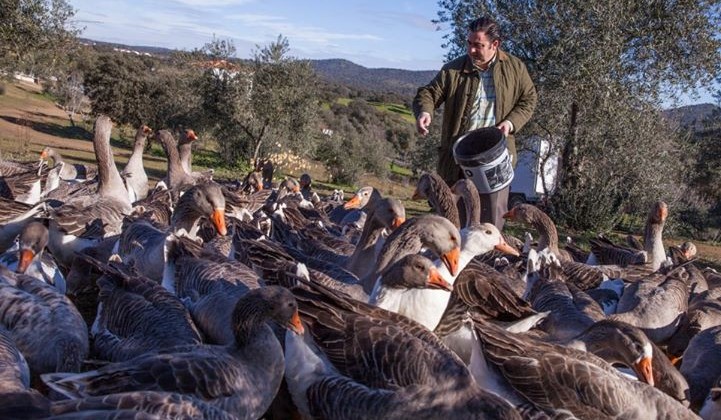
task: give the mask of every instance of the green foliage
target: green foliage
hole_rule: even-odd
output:
[[[595,0],[575,0],[551,3],[536,1],[500,0],[441,0],[437,23],[451,25],[452,31],[448,34],[449,58],[465,52],[467,22],[486,13],[497,19],[502,28],[503,40],[501,47],[525,61],[539,93],[539,103],[532,121],[522,134],[541,134],[563,158],[557,193],[553,203],[556,214],[572,228],[609,227],[618,220],[620,213],[631,211],[644,211],[652,200],[663,199],[677,203],[680,194],[689,190],[685,186],[689,162],[678,133],[664,124],[658,110],[661,97],[684,91],[709,82],[721,72],[721,15],[718,1],[665,0],[649,3],[636,0],[622,0],[609,7],[607,2]]]
[[[65,0],[0,0],[0,68],[9,72],[19,71],[38,76],[51,75],[54,68],[67,57],[68,53],[74,49],[76,45],[75,37],[79,31],[71,26],[70,22],[75,12]]]
[[[289,49],[288,40],[279,35],[278,40],[256,52],[254,60],[247,66],[238,65],[230,69],[211,68],[205,71],[199,88],[202,99],[203,119],[218,140],[221,152],[228,163],[235,163],[242,159],[252,161],[281,149],[289,149],[298,154],[309,154],[316,132],[315,119],[319,106],[315,76],[308,62],[295,59],[286,55]],[[228,40],[225,49],[206,46],[204,51],[222,50],[226,56],[215,58],[230,59],[229,55],[234,49]]]
[[[97,114],[106,114],[119,123],[137,126],[145,121],[146,115],[145,110],[149,109],[151,102],[146,74],[153,70],[153,62],[149,60],[144,60],[133,55],[118,53],[101,54],[94,65],[85,68],[85,80],[86,92],[91,101],[93,112]]]

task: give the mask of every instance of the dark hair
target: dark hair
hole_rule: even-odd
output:
[[[491,18],[487,16],[483,16],[474,20],[469,24],[468,28],[470,32],[483,32],[490,40],[492,42],[496,40],[501,40],[500,28],[497,22]]]

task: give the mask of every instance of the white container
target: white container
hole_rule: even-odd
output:
[[[466,178],[472,180],[480,193],[486,194],[498,191],[506,187],[513,181],[514,173],[506,139],[497,127],[485,127],[468,132],[457,139],[453,146],[453,153],[456,163],[461,167]]]

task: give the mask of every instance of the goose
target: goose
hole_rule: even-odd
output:
[[[186,129],[181,134],[178,144],[178,150],[180,163],[184,171],[196,182],[206,182],[212,180],[214,170],[210,169],[204,172],[192,171],[192,143],[197,141],[198,137],[192,129]]]
[[[633,283],[626,287],[618,303],[617,312],[609,317],[641,328],[654,343],[663,343],[672,336],[680,325],[682,315],[687,311],[689,298],[688,273],[684,266],[679,266],[663,277],[663,281],[659,284],[649,281],[644,281]]]
[[[143,155],[148,135],[152,133],[152,129],[146,125],[141,125],[136,132],[133,147],[133,151],[125,167],[121,173],[125,183],[129,196],[130,203],[133,203],[146,197],[149,189],[148,182],[148,177],[143,164]]]
[[[86,325],[77,310],[66,296],[59,293],[55,288],[29,276],[13,273],[0,265],[0,325],[9,331],[10,336],[26,359],[34,378],[41,373],[64,371],[78,371],[89,350],[88,336]]]
[[[411,200],[427,199],[435,212],[451,221],[457,228],[461,228],[460,217],[455,198],[451,189],[439,175],[434,173],[423,173],[419,179]]]
[[[377,259],[375,269],[363,278],[363,287],[366,292],[370,293],[375,285],[378,274],[393,262],[406,255],[420,252],[424,245],[435,254],[440,257],[452,275],[456,275],[458,271],[458,261],[460,253],[460,237],[458,229],[449,221],[441,216],[433,215],[422,215],[408,220],[392,233],[385,242]]]
[[[721,420],[721,386],[717,380],[715,387],[711,388],[702,408],[700,409],[699,414],[703,420]]]
[[[687,419],[696,419],[696,415],[671,397],[644,383],[628,380],[609,364],[592,354],[564,346],[546,343],[527,337],[509,333],[500,328],[482,320],[475,320],[474,328],[482,345],[474,352],[471,369],[476,372],[475,377],[483,380],[480,386],[485,386],[502,396],[518,401],[528,400],[542,410],[551,412],[560,409],[566,410],[579,418]]]
[[[717,325],[700,332],[691,339],[687,348],[684,352],[680,370],[690,385],[690,400],[691,408],[697,410],[701,408],[711,388],[715,385],[718,378],[721,377],[721,361],[719,356],[721,355],[721,325]]]
[[[329,214],[330,221],[340,225],[342,221],[346,216],[355,211],[359,211],[366,207],[370,203],[372,203],[382,198],[380,193],[376,188],[369,186],[365,186],[356,191],[356,193],[342,206],[335,206]]]
[[[37,170],[33,169],[29,171],[7,176],[0,176],[0,197],[11,199],[20,202],[32,205],[38,203],[42,195],[42,184],[47,178],[49,170],[42,163]]]
[[[250,290],[262,287],[265,283],[248,267],[237,261],[233,261],[219,255],[208,254],[196,243],[188,238],[171,236],[167,239],[165,247],[165,266],[162,285],[166,289],[180,298],[188,309],[194,322],[203,333],[206,342],[218,344],[228,344],[234,341],[233,331],[230,327],[234,308],[238,300]]]
[[[107,395],[121,392],[140,391],[176,392],[196,397],[239,418],[255,419],[261,417],[270,404],[280,385],[283,374],[284,357],[281,346],[266,321],[274,321],[300,335],[303,331],[294,296],[288,291],[280,287],[269,286],[249,291],[238,301],[233,312],[232,325],[235,335],[235,341],[227,346],[203,345],[176,347],[165,352],[143,355],[125,362],[113,363],[96,370],[78,374],[56,374],[42,376],[45,383],[56,391],[70,398]]]
[[[312,180],[309,174],[303,173],[299,179],[300,191],[304,199],[310,201],[315,205],[320,203],[320,198],[317,193],[313,191],[312,186]]]
[[[463,199],[466,218],[464,227],[468,227],[480,219],[481,211],[481,205],[480,196],[476,187],[473,182],[465,178],[459,180],[452,186],[451,191],[457,196]]]
[[[309,418],[421,418],[516,419],[521,417],[507,402],[481,389],[471,378],[467,369],[432,333],[418,324],[400,315],[356,301],[351,300],[313,283],[304,283],[292,290],[299,304],[299,310],[308,330],[307,335],[297,336],[286,333],[286,380],[293,400],[303,415]]]
[[[168,161],[167,174],[165,178],[158,183],[164,185],[169,189],[185,189],[195,184],[195,180],[183,167],[180,159],[176,141],[172,135],[168,130],[160,130],[156,133],[155,137],[160,143],[167,157]]]
[[[178,419],[200,419],[237,420],[237,417],[198,398],[178,393],[147,391],[137,391],[85,398],[57,401],[53,402],[49,410],[52,414],[52,420],[70,419],[107,420],[123,418],[144,419],[165,419],[169,418]]]
[[[195,185],[182,195],[172,213],[169,231],[159,229],[147,221],[141,219],[129,225],[120,236],[118,251],[119,255],[140,273],[145,276],[158,282],[162,280],[164,265],[163,249],[168,234],[187,235],[191,238],[197,238],[200,218],[207,218],[211,220],[216,232],[223,236],[227,234],[227,228],[225,222],[225,201],[221,189],[217,184],[211,182]]]
[[[403,294],[401,299],[388,300],[384,298],[381,285],[371,292],[369,302],[384,309],[393,311],[410,318],[432,331],[436,328],[441,319],[450,299],[451,292],[440,290],[412,289]],[[459,272],[472,260],[474,256],[496,248],[509,253],[517,252],[509,247],[503,242],[499,230],[486,222],[485,224],[476,225],[462,231],[463,245],[457,256],[451,259],[456,264],[446,264],[445,260],[437,265],[443,276],[450,284],[454,283]],[[451,225],[448,221],[438,216],[422,216],[444,220],[447,225]],[[409,223],[407,222],[398,229],[404,228]],[[392,235],[386,244],[391,242]],[[422,218],[410,219],[417,220]]]
[[[47,146],[42,149],[40,156],[41,161],[50,160],[52,159],[55,165],[61,164],[62,168],[60,174],[60,179],[67,181],[86,181],[94,178],[97,174],[97,170],[95,168],[80,164],[71,164],[65,161],[60,153],[52,147]]]
[[[694,336],[700,332],[717,325],[721,325],[721,289],[715,288],[706,291],[691,299],[687,311],[682,315],[682,319],[678,329],[670,339],[667,346],[667,351],[669,355],[676,358],[681,357],[689,342]]]
[[[38,221],[33,221],[24,226],[17,240],[17,247],[13,247],[0,256],[0,264],[5,265],[9,269],[39,279],[50,285],[54,286],[60,294],[65,294],[66,290],[66,281],[64,276],[51,254],[44,252],[48,242],[49,234],[47,227],[42,223]]]
[[[57,260],[63,265],[70,266],[77,252],[100,241],[102,239],[120,233],[123,217],[131,212],[131,207],[125,187],[118,171],[114,164],[110,141],[112,123],[109,117],[101,116],[96,119],[93,142],[98,168],[98,185],[96,194],[78,197],[66,202],[60,207],[51,212],[50,231],[48,247]]]
[[[154,352],[175,346],[201,344],[201,336],[193,323],[187,310],[178,298],[156,283],[144,278],[126,273],[121,265],[111,263],[107,265],[94,260],[94,264],[105,274],[97,282],[99,287],[97,315],[91,329],[94,353],[102,359],[114,362],[125,361],[146,353]]]
[[[4,252],[13,245],[15,240],[21,232],[25,225],[37,218],[45,216],[47,205],[43,202],[33,205],[17,202],[13,200],[0,197],[0,252]]]
[[[518,204],[503,216],[507,219],[524,223],[532,226],[538,231],[539,236],[537,249],[540,251],[547,248],[556,256],[561,263],[561,266],[568,282],[571,282],[581,290],[585,290],[597,287],[604,281],[609,279],[608,271],[597,267],[574,261],[571,253],[565,250],[561,250],[557,247],[559,243],[557,230],[555,225],[548,215],[535,206],[528,204]]]

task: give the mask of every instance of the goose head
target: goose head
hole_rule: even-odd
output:
[[[429,173],[424,173],[419,179],[411,199],[414,200],[418,200],[425,199],[429,198],[432,193],[432,181],[431,177]]]
[[[34,260],[41,255],[48,242],[49,234],[47,227],[44,224],[34,221],[27,224],[23,229],[18,239],[19,245],[19,251],[18,263],[16,271],[21,274],[25,272]]]
[[[591,352],[611,363],[620,363],[632,368],[640,380],[654,387],[654,380],[652,364],[653,358],[653,347],[645,333],[638,328],[620,321],[612,320],[601,320],[592,325],[576,339],[585,343],[587,351]]]
[[[422,222],[417,224],[421,240],[424,246],[439,256],[444,265],[447,267],[452,276],[456,276],[459,271],[459,265],[461,240],[460,233],[453,223],[444,217],[433,215],[426,215],[422,217]]]
[[[393,289],[415,289],[419,288],[438,289],[452,291],[452,285],[443,278],[431,260],[419,254],[412,254],[404,257],[393,264],[381,273],[381,277],[379,281],[382,287]]]
[[[178,203],[173,213],[173,224],[181,228],[186,228],[189,232],[191,227],[195,224],[200,217],[208,217],[220,235],[227,235],[227,230],[225,220],[225,199],[219,185],[212,182],[199,184],[195,186],[183,194]]]
[[[395,230],[405,222],[406,218],[405,208],[400,200],[393,198],[387,198],[380,201],[378,205],[371,212],[373,218],[376,219],[387,228],[391,230]]]
[[[355,194],[349,201],[344,204],[344,209],[356,209],[365,207],[368,203],[375,189],[371,186],[367,186],[359,189]]]
[[[232,320],[237,342],[242,342],[247,339],[246,335],[265,320],[272,320],[298,335],[303,335],[304,329],[298,311],[298,307],[295,297],[288,289],[278,286],[268,286],[250,290],[238,300],[233,312]]]
[[[506,254],[517,256],[520,255],[518,251],[506,243],[497,227],[489,223],[483,223],[481,224],[475,224],[467,228],[463,240],[463,251],[473,255],[479,255],[495,249]]]

